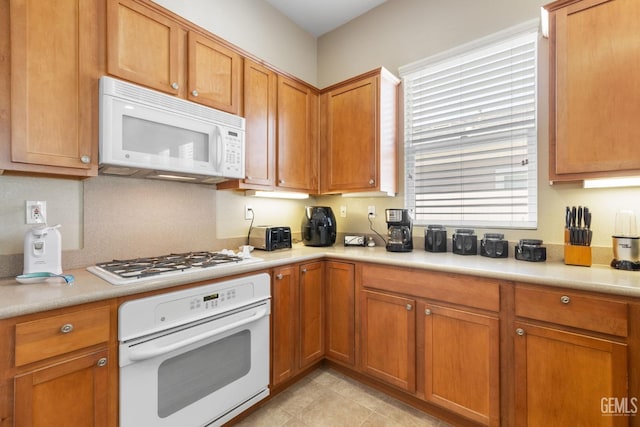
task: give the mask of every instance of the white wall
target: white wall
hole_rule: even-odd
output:
[[[153,1],[215,34],[276,67],[293,75],[313,85],[317,85],[317,57],[316,38],[299,27],[264,0],[153,0]]]

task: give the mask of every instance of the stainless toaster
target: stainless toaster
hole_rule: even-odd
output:
[[[291,231],[290,227],[261,225],[252,227],[249,234],[249,245],[253,246],[254,248],[269,251],[279,249],[292,248],[292,242]]]

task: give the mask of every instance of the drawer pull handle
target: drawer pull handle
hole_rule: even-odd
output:
[[[425,315],[427,315],[428,316],[432,314],[432,311],[429,309],[425,309]]]
[[[570,302],[570,297],[565,295],[563,296],[561,296],[560,301],[564,304],[569,304]]]
[[[281,280],[283,278],[283,274],[277,274],[276,277],[276,279]]]
[[[517,328],[516,330],[516,334],[520,336],[523,336],[525,333],[524,329],[520,328]]]
[[[407,311],[411,311],[413,307],[411,304],[406,304],[406,309]]]
[[[74,327],[72,324],[64,324],[60,329],[61,333],[66,334],[67,334],[73,331]]]
[[[103,367],[107,365],[107,358],[105,357],[98,359],[97,366],[99,367]]]

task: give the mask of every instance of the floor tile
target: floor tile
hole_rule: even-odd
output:
[[[449,427],[446,423],[442,422],[435,418],[329,368],[321,367],[313,372],[272,399],[237,425],[241,427],[413,427]]]

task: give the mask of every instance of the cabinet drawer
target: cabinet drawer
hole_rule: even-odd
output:
[[[500,287],[499,282],[494,280],[470,276],[430,271],[371,264],[364,264],[362,270],[362,283],[364,287],[394,292],[424,298],[447,302],[496,312],[500,310]]]
[[[628,332],[628,308],[626,303],[593,296],[588,296],[566,290],[547,290],[517,285],[515,292],[515,316],[555,323],[568,326],[619,336],[626,337]]]
[[[68,313],[31,321],[16,324],[15,339],[15,366],[20,366],[90,346],[108,341],[110,322],[108,306],[92,309]]]

